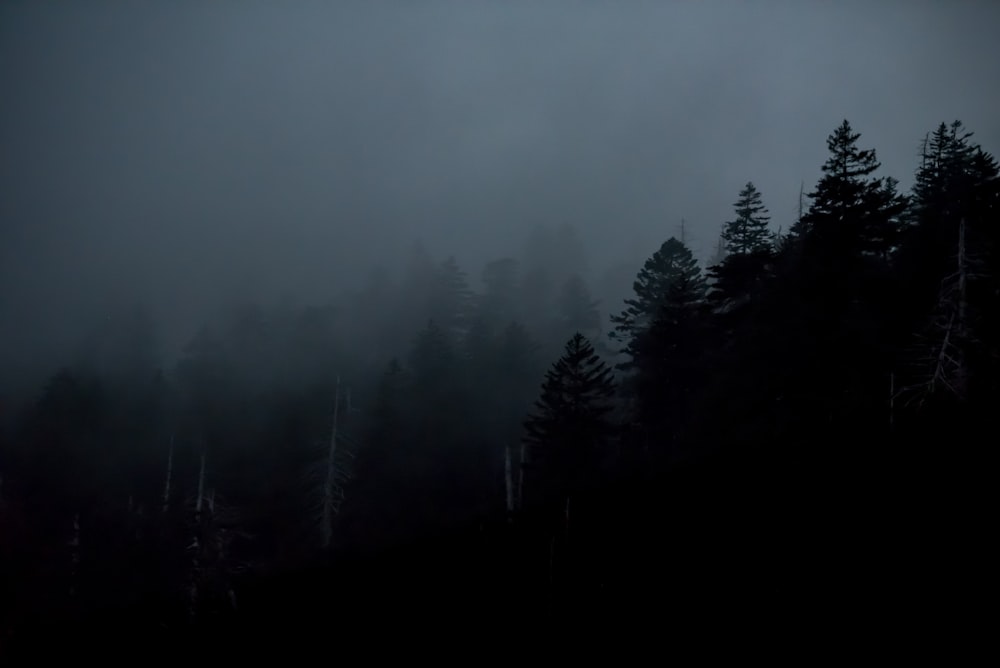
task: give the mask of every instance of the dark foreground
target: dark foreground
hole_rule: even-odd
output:
[[[397,652],[411,634],[432,645],[462,653],[468,642],[480,641],[468,656],[491,656],[493,651],[539,641],[559,642],[568,653],[627,636],[663,647],[699,639],[714,650],[745,636],[787,647],[801,641],[834,651],[870,641],[903,643],[911,649],[942,641],[958,628],[965,639],[952,649],[965,652],[987,621],[975,611],[987,603],[988,584],[983,576],[990,536],[985,463],[952,459],[944,464],[929,454],[870,456],[867,468],[858,468],[856,456],[803,458],[790,451],[769,455],[750,447],[739,454],[724,453],[676,467],[668,473],[625,482],[571,502],[568,527],[562,512],[540,509],[514,519],[492,518],[374,553],[343,553],[289,571],[246,574],[237,584],[239,611],[183,629],[148,628],[141,610],[116,611],[72,620],[24,625],[2,642],[5,660],[40,660],[73,655],[78,660],[116,656],[142,662],[173,656],[197,660],[212,655],[249,659],[274,651],[331,660],[340,654]]]

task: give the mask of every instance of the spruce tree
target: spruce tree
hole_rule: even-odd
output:
[[[429,317],[436,322],[453,341],[459,340],[469,326],[473,307],[473,293],[469,286],[465,273],[459,266],[454,257],[448,257],[437,269],[429,306]]]
[[[595,352],[590,342],[578,332],[566,343],[564,355],[557,360],[546,374],[534,412],[525,422],[529,485],[539,491],[531,493],[537,497],[549,498],[551,494],[563,496],[582,489],[597,480],[607,457],[612,425],[609,419],[615,387],[611,371]]]
[[[995,382],[998,355],[996,346],[998,301],[996,212],[1000,191],[996,161],[975,144],[959,120],[947,125],[942,123],[925,141],[913,191],[914,207],[912,219],[898,263],[900,301],[905,306],[908,324],[920,333],[919,343],[904,359],[911,367],[915,358],[927,360],[916,366],[912,388],[945,386],[954,397],[986,400],[994,390],[987,388]]]
[[[725,223],[721,236],[724,247],[723,259],[713,266],[710,272],[713,279],[712,294],[714,299],[725,303],[740,300],[757,291],[773,255],[773,235],[768,228],[770,217],[759,192],[751,181],[739,192],[739,199],[734,205],[736,216],[734,220]]]
[[[822,167],[823,174],[815,190],[808,195],[812,202],[807,212],[792,228],[792,232],[803,239],[808,261],[827,259],[837,265],[859,256],[874,256],[885,258],[896,246],[901,225],[901,217],[907,206],[907,200],[896,192],[897,181],[890,178],[877,178],[871,176],[880,166],[874,149],[861,149],[856,145],[861,133],[854,132],[849,121],[845,120],[828,138],[827,145],[830,155]]]
[[[767,208],[763,204],[761,194],[751,181],[740,191],[738,200],[734,205],[736,217],[733,221],[727,222],[721,236],[725,244],[726,255],[750,255],[767,252],[771,247],[771,236],[768,226],[770,219]]]
[[[633,368],[638,352],[636,345],[638,337],[645,333],[657,318],[664,322],[677,322],[689,317],[706,298],[707,284],[699,266],[690,250],[675,238],[671,237],[647,260],[637,276],[633,286],[635,297],[625,300],[626,308],[619,315],[610,317],[615,328],[609,335],[612,339],[626,344],[622,350],[633,359],[619,366],[624,369]]]

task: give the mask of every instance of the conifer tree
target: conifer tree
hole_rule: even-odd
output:
[[[771,237],[768,227],[770,219],[767,209],[763,204],[761,194],[751,181],[740,191],[738,200],[734,205],[736,217],[733,221],[727,222],[722,234],[727,254],[751,255],[769,251],[771,246]]]
[[[468,284],[465,273],[459,266],[454,257],[448,257],[437,269],[429,307],[429,315],[453,341],[458,341],[470,325],[473,303],[473,294]]]
[[[907,199],[897,193],[897,182],[891,178],[877,178],[871,176],[880,166],[874,149],[859,149],[857,142],[861,135],[853,130],[849,122],[845,120],[828,138],[827,144],[830,155],[822,168],[823,174],[815,190],[808,195],[812,201],[808,211],[792,228],[793,233],[803,238],[808,260],[827,259],[836,264],[861,256],[870,255],[884,258],[897,246],[902,216],[907,206]]]
[[[632,368],[638,353],[636,342],[641,335],[646,332],[657,318],[663,323],[680,321],[690,316],[704,300],[707,290],[707,284],[699,266],[690,250],[675,238],[671,237],[645,262],[633,285],[636,297],[625,300],[626,308],[619,315],[610,317],[615,329],[609,334],[612,339],[625,344],[623,351],[633,359],[620,365],[622,369]]]
[[[957,120],[949,125],[942,124],[926,139],[913,190],[914,203],[913,224],[907,232],[899,263],[900,300],[908,310],[909,321],[921,334],[919,344],[905,356],[908,363],[923,357],[925,362],[917,367],[914,387],[944,387],[952,397],[980,399],[990,395],[997,362],[997,310],[1000,305],[997,275],[997,204],[1000,197],[1000,172],[994,159],[971,140],[972,134]]]
[[[739,199],[734,205],[736,215],[735,219],[726,223],[720,237],[724,245],[724,257],[710,272],[713,279],[713,297],[719,301],[728,302],[741,299],[755,292],[763,278],[773,254],[773,236],[768,227],[770,217],[759,192],[751,181],[739,192]]]
[[[595,352],[590,342],[578,332],[566,343],[564,355],[555,362],[546,374],[534,412],[525,422],[529,485],[539,487],[536,497],[548,498],[551,493],[561,496],[581,489],[596,480],[607,457],[607,447],[612,434],[612,426],[609,419],[615,387],[611,371]]]

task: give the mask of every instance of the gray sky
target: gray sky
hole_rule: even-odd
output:
[[[686,218],[695,250],[706,256],[742,184],[752,179],[762,191],[777,226],[791,223],[802,179],[810,189],[826,156],[825,138],[845,116],[862,135],[861,145],[876,147],[886,173],[909,185],[921,137],[939,122],[961,118],[988,150],[999,151],[1000,3],[889,1],[471,2],[6,2],[0,5],[0,341],[0,363],[22,355],[26,342],[63,342],[93,313],[119,299],[147,299],[158,314],[187,325],[220,300],[285,291],[308,302],[379,263],[387,266],[419,236],[437,256],[455,252],[472,273],[487,259],[516,251],[526,230],[536,223],[574,223],[588,243],[593,268],[633,256],[638,264]]]

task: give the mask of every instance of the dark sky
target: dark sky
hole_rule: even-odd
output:
[[[590,246],[593,267],[635,256],[637,265],[686,218],[696,252],[707,255],[740,187],[751,178],[762,191],[778,226],[794,217],[800,181],[814,185],[826,155],[825,138],[845,116],[879,154],[885,171],[909,185],[921,137],[940,122],[961,118],[988,150],[999,151],[1000,3],[899,1],[454,2],[66,2],[0,3],[0,362],[67,341],[95,313],[121,300],[145,299],[159,316],[185,327],[222,300],[287,292],[306,302],[336,291],[376,263],[388,266],[419,236],[437,256],[455,252],[474,274],[483,260],[517,250],[526,229],[537,223],[574,223]]]

